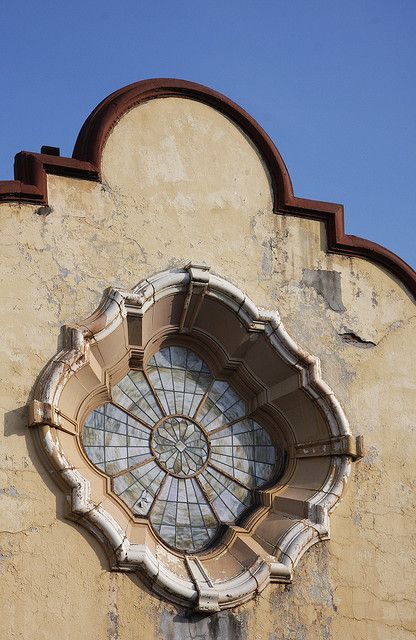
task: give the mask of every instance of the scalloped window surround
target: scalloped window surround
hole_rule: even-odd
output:
[[[217,611],[243,603],[274,582],[290,583],[297,563],[309,546],[329,537],[329,515],[342,497],[352,462],[362,454],[362,438],[352,437],[347,420],[333,392],[321,379],[319,361],[301,349],[287,334],[277,313],[262,311],[237,287],[214,274],[204,265],[191,264],[184,268],[159,273],[142,282],[130,292],[109,289],[96,313],[82,323],[65,329],[65,348],[50,361],[38,380],[29,410],[29,425],[60,488],[68,495],[69,517],[91,532],[106,550],[111,570],[136,571],[156,594],[178,604],[201,611]]]

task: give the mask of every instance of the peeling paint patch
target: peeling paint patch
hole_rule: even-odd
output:
[[[18,497],[19,494],[18,493],[16,489],[12,484],[11,486],[10,486],[6,488],[1,488],[0,490],[0,494],[9,495],[7,496],[14,497]]]
[[[339,312],[347,311],[342,301],[341,278],[341,272],[320,269],[316,270],[303,269],[303,275],[302,284],[315,289],[318,294],[324,299],[330,309]]]
[[[0,552],[0,575],[4,574],[7,572],[8,566],[12,558],[12,554],[10,553],[6,553]]]
[[[263,242],[263,248],[261,266],[263,276],[269,278],[271,277],[273,270],[273,252],[272,239],[267,241]]]
[[[107,640],[119,640],[120,637],[119,632],[119,616],[117,602],[117,578],[116,574],[112,574],[111,576],[109,588],[109,596],[110,602],[107,621]]]
[[[373,445],[369,447],[367,452],[363,459],[362,459],[364,463],[369,465],[370,466],[374,465],[378,458],[379,458],[380,454],[378,447],[374,445]]]

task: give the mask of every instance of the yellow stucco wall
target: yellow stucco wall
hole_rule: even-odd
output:
[[[0,586],[1,592],[0,637],[7,639],[95,638],[102,640],[233,638],[268,640],[362,639],[409,640],[416,636],[415,437],[415,305],[403,286],[383,269],[361,259],[325,254],[325,230],[320,222],[273,215],[268,174],[255,148],[234,124],[206,105],[178,98],[164,98],[141,105],[125,115],[111,132],[103,153],[103,184],[48,175],[49,211],[32,205],[4,204],[0,207],[1,382],[0,405],[5,427],[0,437]],[[205,261],[212,270],[242,288],[259,307],[278,310],[289,333],[301,346],[321,359],[323,378],[331,386],[349,418],[353,434],[364,434],[367,455],[355,465],[346,496],[331,517],[331,540],[311,548],[300,561],[291,586],[271,585],[255,600],[233,610],[207,616],[192,616],[153,595],[134,576],[110,572],[104,552],[90,534],[64,519],[64,497],[41,464],[26,424],[25,406],[39,372],[59,348],[61,324],[80,321],[96,308],[105,287],[112,286],[127,289],[154,272],[193,261]]]

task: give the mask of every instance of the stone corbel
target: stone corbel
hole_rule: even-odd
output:
[[[308,443],[301,443],[294,445],[293,449],[294,457],[299,458],[330,456],[349,456],[355,460],[362,458],[364,454],[363,440],[363,436],[354,436],[349,434],[347,435],[336,436],[326,440]]]
[[[28,426],[33,427],[45,424],[58,428],[62,425],[59,416],[59,410],[53,405],[38,400],[34,400],[28,404]]]
[[[215,612],[220,610],[219,603],[219,592],[215,589],[213,584],[202,564],[197,556],[186,556],[185,561],[198,593],[198,602],[195,608],[197,611],[204,612]]]
[[[203,264],[189,263],[186,268],[189,273],[190,278],[187,293],[185,299],[181,318],[180,322],[179,331],[184,333],[192,331],[192,329],[196,320],[208,288],[210,277],[209,270],[211,268]]]

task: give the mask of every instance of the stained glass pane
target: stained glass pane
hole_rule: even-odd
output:
[[[246,414],[246,404],[242,399],[232,388],[228,383],[224,381],[216,380],[210,389],[206,400],[198,413],[198,419],[207,431],[211,431]]]
[[[130,508],[135,515],[146,515],[148,512],[166,474],[153,460],[139,468],[119,476],[113,479],[113,490]]]
[[[252,504],[252,500],[250,491],[209,466],[205,471],[200,474],[198,478],[215,511],[222,522],[231,523],[246,509]]]
[[[85,452],[90,460],[100,469],[109,475],[118,473],[151,457],[151,453],[149,440],[151,431],[108,402],[90,413],[83,428],[82,438]]]
[[[162,539],[170,545],[179,549],[185,549],[189,551],[196,551],[206,546],[217,532],[218,522],[212,510],[194,478],[183,479],[168,477],[161,490],[156,500],[150,516],[151,523]]]
[[[184,418],[179,418],[172,417],[167,419],[157,427],[153,433],[153,448],[159,462],[163,468],[172,473],[181,477],[189,476],[197,472],[205,463],[208,457],[208,445],[206,437],[200,428],[193,422]]]
[[[183,347],[165,347],[153,356],[146,367],[147,374],[157,394],[166,414],[175,414],[193,416],[210,385],[213,376],[206,364],[193,352]]]
[[[270,479],[274,471],[276,459],[276,451],[268,434],[258,423],[251,419],[245,419],[221,430],[211,436],[211,460],[214,465],[232,476],[250,488],[262,485]]]
[[[152,391],[142,371],[130,371],[112,390],[112,396],[114,401],[126,409],[131,413],[147,424],[152,425],[162,417],[162,413],[159,407]]]

